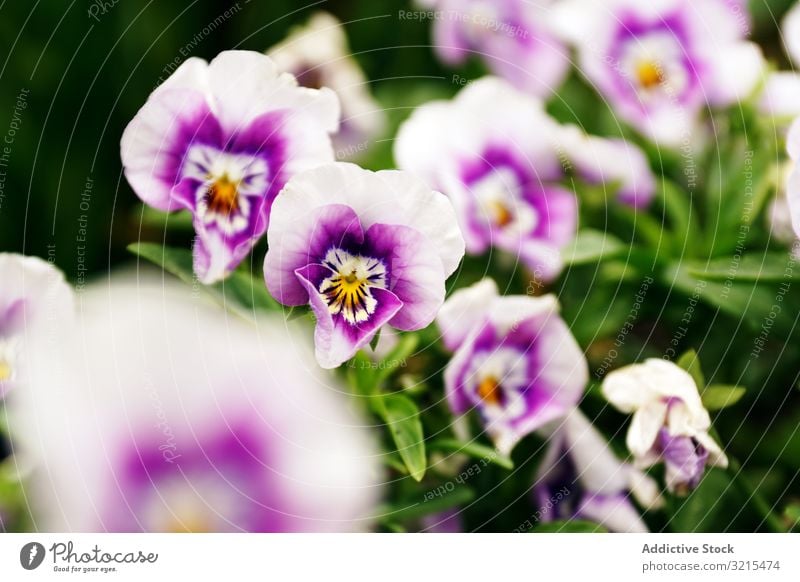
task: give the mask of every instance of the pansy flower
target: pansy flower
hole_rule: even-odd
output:
[[[478,413],[487,433],[501,453],[508,454],[520,439],[555,419],[563,416],[578,403],[588,379],[588,367],[583,353],[559,313],[555,297],[499,296],[496,285],[490,278],[473,286],[455,292],[436,317],[444,345],[455,352],[445,371],[446,396],[451,410],[459,416],[474,410]]]
[[[464,244],[452,206],[445,196],[432,190],[411,175],[398,171],[370,172],[350,163],[335,163],[295,176],[276,198],[268,238],[269,246],[264,265],[266,284],[272,295],[286,306],[310,305],[317,319],[315,338],[317,362],[325,368],[336,367],[349,359],[372,339],[385,324],[402,331],[418,330],[431,323],[444,300],[446,278],[453,273],[463,256]]]
[[[449,196],[457,211],[469,255],[481,255],[493,247],[515,255],[539,279],[548,281],[557,276],[563,266],[560,249],[574,238],[577,225],[577,199],[573,191],[565,187],[569,173],[574,172],[589,181],[619,183],[623,200],[643,205],[652,197],[654,181],[643,155],[629,143],[621,150],[618,143],[586,136],[575,127],[558,125],[546,112],[540,100],[517,90],[501,79],[486,77],[470,84],[451,101],[436,101],[420,106],[400,128],[395,144],[395,157],[399,167],[415,173]]]
[[[86,289],[81,298],[80,325],[62,372],[34,385],[15,404],[11,428],[19,447],[33,463],[34,471],[25,485],[38,530],[85,532],[336,532],[368,529],[380,494],[380,470],[371,435],[349,411],[336,378],[309,364],[313,351],[304,334],[279,318],[258,319],[255,325],[235,319],[193,295],[190,288],[137,274],[135,278],[114,278]]]
[[[579,410],[575,409],[564,418],[554,422],[551,427],[547,427],[549,447],[538,469],[533,489],[534,502],[538,509],[536,515],[540,522],[576,519],[595,522],[614,532],[643,533],[648,530],[631,498],[646,508],[659,508],[663,502],[654,480],[633,466],[618,459],[603,436]]]
[[[21,383],[27,383],[40,367],[53,365],[48,360],[47,353],[62,348],[61,333],[69,327],[73,313],[73,295],[62,274],[48,262],[38,258],[0,252],[0,364],[0,399]]]
[[[697,487],[707,466],[727,467],[727,457],[708,432],[711,426],[710,416],[703,405],[696,385],[690,374],[672,362],[660,359],[648,359],[645,363],[628,366],[610,373],[602,385],[603,394],[610,403],[621,412],[633,414],[626,441],[638,467],[645,468],[662,461],[665,465],[667,486],[670,491],[684,493]]]
[[[191,212],[197,237],[194,247],[194,269],[202,283],[212,283],[222,279],[238,265],[266,230],[272,201],[288,179],[298,172],[333,160],[333,151],[329,135],[338,128],[339,107],[336,95],[330,90],[299,87],[291,74],[279,72],[274,62],[267,56],[250,51],[226,51],[208,63],[198,58],[189,58],[154,91],[123,133],[121,152],[126,177],[134,191],[146,204],[165,211],[184,209]]]
[[[341,102],[342,115],[340,128],[333,138],[337,159],[355,159],[368,149],[371,141],[381,135],[386,125],[386,117],[380,105],[371,95],[367,78],[350,51],[343,26],[335,17],[325,12],[319,12],[312,16],[306,25],[295,30],[281,43],[269,49],[267,53],[275,62],[280,70],[292,73],[302,86],[313,88],[328,87],[336,92]]]
[[[719,0],[659,0],[648,2],[633,0],[562,0],[554,9],[553,19],[562,35],[578,47],[580,70],[608,101],[618,115],[644,134],[663,145],[675,147],[692,141],[692,130],[705,106],[724,107],[748,96],[758,84],[764,67],[764,59],[758,46],[743,39],[748,26],[742,24],[742,8],[738,3]]]
[[[441,61],[451,65],[461,65],[471,56],[482,59],[491,72],[508,80],[520,89],[542,96],[553,94],[564,79],[569,68],[568,50],[550,28],[548,18],[551,0],[541,0],[535,3],[524,0],[420,0],[419,4],[436,11],[439,15],[434,22],[434,48]]]

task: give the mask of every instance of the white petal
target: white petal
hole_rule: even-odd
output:
[[[778,118],[788,118],[792,119],[800,115],[800,75],[794,72],[784,71],[778,71],[769,74],[759,101],[759,110],[766,115]]]
[[[210,89],[218,106],[218,114],[225,128],[229,131],[243,130],[251,120],[267,111],[286,109],[291,117],[300,117],[308,120],[324,132],[334,132],[339,126],[339,105],[335,92],[324,88],[319,90],[299,87],[293,75],[278,72],[275,63],[265,55],[250,51],[224,51],[211,61],[208,68],[208,80]]]
[[[659,432],[664,425],[667,413],[667,404],[656,401],[639,408],[633,415],[626,439],[627,447],[635,457],[645,457],[653,447]]]
[[[368,528],[363,516],[372,511],[379,492],[380,475],[373,440],[341,399],[342,388],[334,376],[322,372],[316,364],[306,332],[275,318],[259,319],[254,325],[238,320],[192,294],[191,287],[163,282],[162,274],[138,274],[97,283],[81,295],[81,327],[59,372],[52,371],[49,384],[38,382],[15,408],[14,425],[24,444],[40,461],[41,477],[27,486],[39,526],[50,531],[100,531],[110,511],[102,502],[118,492],[125,477],[119,471],[135,437],[139,443],[152,442],[155,448],[173,441],[179,454],[197,450],[198,444],[230,429],[229,423],[252,422],[251,428],[269,439],[270,464],[289,530],[337,531]],[[231,497],[245,499],[231,483]],[[198,484],[203,476],[188,476],[189,483]]]
[[[800,3],[795,3],[783,19],[782,28],[782,39],[788,55],[796,66],[800,66]]]
[[[709,101],[716,105],[726,106],[732,103],[741,102],[751,95],[758,84],[764,80],[766,62],[759,46],[750,42],[738,42],[722,47],[715,47],[708,57],[713,71],[712,78],[706,85]]]
[[[498,295],[497,285],[491,278],[485,278],[470,287],[459,289],[450,296],[439,311],[436,320],[442,335],[442,341],[449,350],[455,351],[466,338],[470,332],[477,325],[487,316],[489,305]]]
[[[579,410],[575,409],[564,420],[563,429],[566,435],[567,452],[571,457],[575,466],[580,481],[587,490],[605,495],[612,495],[625,492],[628,488],[630,467],[616,457],[609,444],[602,435]]]
[[[407,173],[398,171],[371,172],[349,163],[334,163],[300,174],[290,181],[273,203],[268,236],[271,249],[276,247],[283,236],[289,234],[293,223],[314,208],[334,204],[344,204],[355,210],[365,230],[375,223],[410,226],[425,235],[441,259],[446,277],[454,272],[464,254],[464,243],[452,205],[444,195],[433,191],[418,179]]]

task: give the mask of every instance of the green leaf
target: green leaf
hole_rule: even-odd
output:
[[[690,275],[688,264],[676,262],[667,267],[662,274],[662,280],[664,284],[671,286],[690,297],[699,299],[738,320],[743,319],[751,329],[760,329],[764,319],[773,307],[775,294],[767,288],[751,283],[742,282],[734,284],[726,282],[709,281]],[[776,327],[781,328],[786,323],[779,318],[775,322]]]
[[[604,533],[608,531],[602,526],[589,521],[577,520],[567,520],[563,521],[556,521],[541,523],[531,530],[530,533]]]
[[[193,217],[189,211],[166,212],[158,210],[149,206],[142,204],[138,211],[142,226],[164,229],[184,230],[193,230]]]
[[[440,439],[430,443],[431,450],[436,450],[446,452],[451,452],[463,454],[473,458],[486,461],[497,465],[511,471],[514,467],[513,461],[508,457],[501,455],[497,450],[492,447],[473,442],[464,443],[454,439]]]
[[[702,371],[698,355],[694,349],[690,349],[679,357],[679,358],[676,362],[677,365],[682,368],[690,374],[694,380],[699,390],[703,390],[705,387],[705,378]]]
[[[280,311],[284,307],[276,301],[269,293],[266,288],[265,284],[262,279],[257,279],[247,272],[241,270],[237,270],[230,275],[227,279],[218,284],[226,296],[231,296],[243,306],[249,309],[256,310]]]
[[[784,513],[784,517],[788,524],[788,529],[792,530],[800,528],[800,504],[790,504],[785,508]]]
[[[702,279],[712,281],[720,280],[737,282],[744,281],[750,282],[761,281],[781,282],[792,280],[792,270],[790,266],[792,259],[787,252],[768,252],[764,254],[755,254],[745,255],[738,259],[734,257],[727,257],[711,260],[706,263],[696,262],[689,263],[687,271],[689,275]]]
[[[190,285],[199,284],[194,275],[193,268],[193,260],[191,251],[181,248],[170,247],[155,243],[140,242],[131,244],[127,247],[130,252],[151,262],[179,278]]]
[[[743,397],[746,392],[746,388],[738,386],[716,385],[709,385],[701,394],[703,404],[706,409],[710,411],[720,410],[735,404]]]
[[[703,477],[698,487],[683,498],[675,497],[670,498],[669,508],[671,515],[669,526],[672,531],[689,533],[721,531],[732,527],[730,507],[741,507],[746,501],[742,499],[737,489],[733,487],[729,477],[724,471],[717,469],[710,469]]]
[[[354,394],[364,397],[370,397],[375,396],[376,390],[375,375],[371,373],[372,360],[361,350],[346,364],[348,381]]]
[[[374,408],[387,425],[400,455],[413,478],[417,481],[421,481],[426,471],[427,463],[425,444],[423,430],[418,408],[412,400],[401,394],[388,394],[374,400]]]
[[[475,499],[475,492],[470,488],[463,485],[458,485],[447,491],[440,486],[433,489],[420,498],[409,499],[380,507],[376,513],[376,518],[385,523],[416,519],[470,503]],[[433,495],[432,492],[441,490],[441,494]]]
[[[562,250],[562,255],[567,265],[578,265],[598,262],[615,257],[622,253],[626,247],[620,240],[610,234],[590,229],[584,229],[579,232],[573,242]]]
[[[284,308],[270,296],[263,281],[252,276],[249,272],[242,270],[233,271],[223,282],[212,285],[202,285],[196,278],[193,271],[193,260],[191,250],[165,246],[155,243],[135,243],[128,246],[130,252],[153,263],[188,284],[199,287],[224,306],[230,308],[230,302],[234,302],[236,307],[251,311],[265,310],[276,311]],[[247,316],[240,309],[236,309],[240,315]]]
[[[370,348],[373,352],[376,350],[378,343],[380,339],[381,333],[382,328],[379,328],[377,333],[376,333],[372,339],[369,344]]]

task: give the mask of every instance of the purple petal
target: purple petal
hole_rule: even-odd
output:
[[[313,263],[296,271],[297,278],[305,288],[309,298],[310,305],[317,318],[315,333],[315,351],[319,365],[325,368],[335,368],[354,356],[359,349],[368,344],[382,326],[390,321],[403,306],[402,301],[390,291],[376,287],[371,288],[372,295],[376,301],[376,309],[364,323],[350,324],[339,315],[332,315],[324,298],[317,288],[316,283],[334,272],[323,265]]]
[[[268,290],[281,304],[295,306],[309,303],[309,293],[304,285],[295,274],[297,270],[313,263],[321,263],[331,248],[347,248],[359,245],[363,242],[364,236],[360,221],[354,210],[346,205],[329,205],[317,208],[298,220],[294,228],[286,229],[286,233],[279,239],[270,238],[270,247],[265,258],[264,268],[265,280]]]
[[[431,248],[430,242],[418,231],[407,226],[395,225],[373,224],[365,234],[364,254],[381,258],[388,267],[390,275],[389,288],[403,304],[402,308],[389,323],[397,329],[409,331],[423,328],[432,322],[444,301],[445,291],[445,277],[441,261],[435,249]]]

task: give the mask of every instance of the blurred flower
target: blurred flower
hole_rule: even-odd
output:
[[[787,150],[793,166],[788,179],[786,190],[787,194],[788,206],[790,212],[792,224],[796,235],[800,238],[800,116],[792,124],[789,129],[787,137]]]
[[[544,0],[534,3],[524,0],[420,0],[419,4],[439,12],[434,24],[434,38],[435,50],[440,59],[450,65],[462,65],[472,54],[482,59],[493,73],[510,81],[518,88],[541,96],[553,94],[566,76],[569,68],[568,50],[551,31],[548,22],[551,0]]]
[[[268,237],[269,247],[264,266],[266,284],[271,294],[284,305],[310,305],[317,318],[315,338],[317,360],[322,367],[331,368],[342,364],[368,343],[385,323],[404,331],[420,329],[432,322],[444,299],[446,278],[453,273],[463,256],[464,244],[452,206],[442,194],[433,191],[407,173],[396,171],[371,172],[348,163],[335,163],[301,174],[290,181],[275,201]]]
[[[255,52],[229,51],[219,54],[210,64],[198,58],[189,58],[161,85],[155,90],[125,130],[121,144],[121,154],[126,176],[134,191],[148,205],[167,211],[185,209],[192,212],[197,236],[194,249],[194,269],[200,280],[208,284],[223,279],[239,264],[266,230],[272,201],[288,179],[297,172],[331,161],[333,154],[329,134],[338,127],[339,109],[336,95],[329,89],[315,90],[297,86],[295,78],[287,73],[280,74],[270,58]]]
[[[645,508],[657,508],[664,504],[654,480],[631,465],[620,461],[600,433],[579,410],[575,409],[563,420],[556,421],[548,440],[549,448],[538,470],[533,490],[539,518],[543,522],[572,519],[590,520],[616,532],[642,533],[648,531],[631,499],[630,494]]]
[[[334,16],[320,11],[312,17],[306,26],[297,29],[281,43],[271,48],[267,53],[275,62],[280,70],[291,72],[302,86],[313,88],[327,87],[334,90],[340,99],[342,114],[340,130],[333,137],[337,159],[354,159],[364,152],[371,141],[383,133],[386,123],[385,115],[381,107],[373,98],[369,91],[368,80],[350,52],[343,26]]]
[[[454,413],[463,414],[477,408],[488,433],[501,453],[508,454],[520,439],[551,421],[564,415],[578,403],[588,379],[588,366],[581,350],[558,313],[555,297],[499,296],[494,282],[488,278],[474,286],[456,291],[436,317],[445,345],[456,352],[445,370],[445,386],[449,404]]]
[[[657,0],[643,3],[637,0],[562,0],[554,9],[553,20],[561,34],[578,47],[580,70],[613,106],[615,113],[658,143],[671,147],[692,142],[692,130],[705,106],[725,107],[746,97],[753,91],[764,70],[764,60],[758,45],[742,40],[749,26],[741,24],[743,8],[739,2],[718,0]]]
[[[561,134],[561,143],[564,154],[574,166],[576,172],[583,181],[594,184],[616,185],[618,189],[616,196],[619,201],[634,208],[643,208],[649,205],[655,195],[656,179],[642,150],[635,145],[625,140],[603,138],[587,135],[576,126],[566,126]]]
[[[480,255],[493,246],[516,255],[539,280],[548,281],[557,276],[563,265],[560,249],[574,238],[577,222],[577,200],[574,193],[559,183],[573,170],[589,181],[619,182],[621,200],[643,205],[652,197],[654,181],[643,154],[634,146],[623,142],[586,136],[574,126],[561,127],[547,114],[540,100],[518,91],[497,77],[487,77],[469,84],[453,101],[434,101],[419,107],[400,128],[395,144],[395,157],[399,166],[426,179],[431,186],[447,194],[456,208],[469,255]]]
[[[781,30],[782,39],[787,54],[796,66],[800,66],[800,3],[796,2],[784,17],[782,24],[782,32]]]
[[[627,445],[639,467],[648,467],[660,461],[665,462],[667,488],[673,492],[683,493],[698,486],[707,465],[727,467],[727,457],[708,433],[711,426],[710,418],[702,403],[696,384],[690,374],[675,364],[661,359],[648,359],[645,363],[628,366],[610,373],[601,387],[607,400],[623,413],[632,413],[633,417],[627,435]]]
[[[36,367],[52,365],[47,356],[48,351],[60,349],[63,344],[60,340],[63,329],[69,327],[74,308],[72,291],[66,283],[63,274],[47,262],[38,258],[5,253],[0,253],[0,343],[0,398],[19,385],[29,383]]]
[[[366,529],[379,492],[379,471],[370,436],[348,412],[336,379],[312,365],[310,344],[281,318],[262,318],[253,324],[229,317],[216,306],[199,301],[188,286],[165,286],[160,276],[151,280],[113,279],[83,293],[80,330],[74,339],[68,374],[51,374],[50,382],[38,382],[14,410],[14,431],[25,454],[36,460],[38,467],[25,491],[32,499],[36,528],[48,531],[119,531],[123,532],[218,531],[338,531]]]
[[[776,71],[768,74],[758,102],[759,111],[763,114],[773,118],[782,126],[800,115],[800,75],[794,72],[786,71]]]

